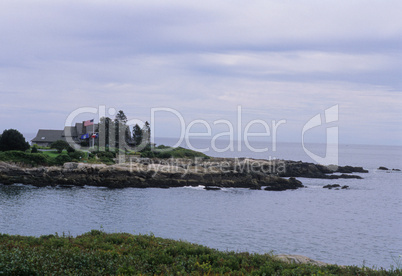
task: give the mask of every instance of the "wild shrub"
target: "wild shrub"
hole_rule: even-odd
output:
[[[172,275],[176,274],[193,275],[308,275],[401,275],[401,270],[375,270],[364,267],[340,267],[335,265],[321,266],[306,264],[289,264],[275,259],[269,254],[256,254],[229,252],[225,252],[186,242],[159,238],[152,235],[133,235],[122,233],[108,234],[98,230],[94,230],[76,237],[53,235],[42,236],[38,238],[0,234],[0,275],[122,275],[126,274],[133,275]]]
[[[85,158],[86,157],[86,153],[81,151],[75,151],[73,152],[69,152],[68,155],[73,161],[79,161]]]
[[[70,156],[65,154],[62,154],[58,156],[55,159],[55,164],[58,165],[62,165],[67,162],[71,162],[72,160]]]
[[[30,153],[19,151],[7,151],[5,152],[0,152],[0,160],[9,162],[20,163],[33,166],[44,165],[51,165],[54,161],[52,158],[41,153]]]

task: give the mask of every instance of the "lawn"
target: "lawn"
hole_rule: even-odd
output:
[[[50,151],[38,151],[43,154],[44,154],[53,158],[55,158],[60,155],[62,154],[67,155],[67,151],[65,150],[63,150],[63,152],[61,154],[56,151],[57,150],[54,150]]]

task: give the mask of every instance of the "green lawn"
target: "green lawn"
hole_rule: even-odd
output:
[[[51,150],[53,151],[38,151],[41,153],[54,158],[62,154],[63,154],[67,155],[67,151],[66,150],[62,150],[64,151],[60,154],[55,150]]]

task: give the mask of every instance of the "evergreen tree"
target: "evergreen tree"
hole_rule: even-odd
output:
[[[150,145],[150,139],[151,135],[150,124],[146,121],[143,128],[143,141],[146,145]]]
[[[118,110],[120,111],[116,114],[115,119],[115,121],[120,122],[124,124],[128,123],[127,122],[127,117],[122,110]]]
[[[124,138],[124,142],[125,140],[126,144],[130,143],[131,137],[130,128],[126,125],[127,121],[127,117],[122,110],[119,110],[115,117],[114,123],[115,139],[115,147],[118,148],[120,147],[120,140],[123,135]]]
[[[4,151],[17,150],[24,151],[30,148],[29,144],[25,139],[23,135],[17,130],[13,129],[7,129],[9,130],[4,130],[2,135],[0,137],[0,151]]]
[[[110,139],[111,137],[111,131],[114,130],[112,119],[108,117],[101,117],[100,120],[98,128],[99,136],[99,146],[106,149],[106,151],[109,147],[111,143]],[[112,137],[114,137],[114,133],[112,133]],[[114,139],[113,142],[114,144]]]
[[[133,128],[133,137],[135,145],[138,146],[141,144],[143,137],[143,132],[139,125],[137,123]]]

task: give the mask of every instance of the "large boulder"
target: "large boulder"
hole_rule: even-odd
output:
[[[320,266],[326,266],[330,264],[320,261],[314,260],[305,256],[299,255],[292,255],[280,254],[273,257],[284,262],[292,264],[310,264]]]

